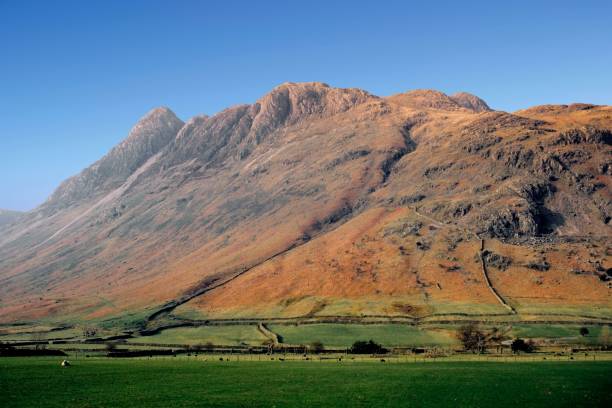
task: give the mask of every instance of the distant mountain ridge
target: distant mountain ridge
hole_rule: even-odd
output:
[[[382,98],[362,90],[334,88],[324,83],[283,83],[252,104],[234,106],[212,116],[198,116],[183,122],[168,108],[153,109],[133,127],[126,139],[93,165],[62,183],[43,205],[4,224],[0,238],[0,322],[27,321],[120,321],[139,326],[162,311],[178,317],[206,318],[401,315],[420,316],[447,312],[467,313],[484,308],[499,313],[518,310],[592,307],[604,314],[609,312],[610,241],[612,153],[612,107],[595,105],[534,107],[514,114],[491,110],[483,100],[466,92],[450,96],[435,90],[417,90]],[[487,279],[496,286],[504,305],[487,285]],[[492,275],[484,280],[483,269]]]

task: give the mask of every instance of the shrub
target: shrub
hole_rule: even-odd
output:
[[[356,341],[350,349],[350,352],[354,354],[384,354],[389,351],[379,344],[374,342],[372,339],[368,341]]]
[[[512,342],[511,347],[512,351],[516,353],[519,352],[524,352],[529,353],[533,352],[535,348],[533,342],[531,341],[526,342],[522,339],[518,338]]]
[[[583,337],[588,335],[589,333],[589,332],[588,328],[584,327],[581,327],[579,331],[581,336],[583,336]]]
[[[320,341],[315,341],[310,344],[310,350],[315,353],[320,353],[324,351],[324,344]]]

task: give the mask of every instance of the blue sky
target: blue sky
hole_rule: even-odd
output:
[[[172,108],[183,120],[199,113],[213,114],[230,105],[253,102],[277,84],[287,81],[323,81],[333,86],[362,88],[381,96],[418,88],[434,88],[449,93],[464,90],[480,95],[494,108],[510,111],[537,104],[580,102],[612,104],[612,1],[530,1],[496,2],[486,1],[420,2],[398,1],[315,1],[301,2],[229,1],[215,2],[195,1],[59,1],[0,0],[0,208],[28,210],[41,203],[61,181],[95,161],[126,136],[132,125],[151,108],[162,105]]]

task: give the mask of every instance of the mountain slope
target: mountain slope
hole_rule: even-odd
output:
[[[610,312],[610,189],[612,108],[606,106],[533,108],[513,114],[491,111],[479,98],[422,90],[381,98],[356,89],[336,89],[320,83],[282,84],[253,104],[231,107],[212,117],[195,117],[183,124],[167,109],[155,110],[138,123],[126,140],[97,163],[61,185],[44,205],[25,215],[0,238],[0,321],[47,319],[58,321],[96,320],[130,316],[134,321],[163,312],[197,318],[345,315],[419,315],[454,312],[506,313],[508,306],[519,312],[563,306],[577,314],[585,307],[604,315]],[[491,290],[491,283],[510,306],[501,304]]]
[[[18,218],[23,214],[20,212],[0,209],[0,229],[13,223],[18,220]]]

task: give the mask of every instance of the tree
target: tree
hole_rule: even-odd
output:
[[[310,344],[310,350],[315,353],[318,354],[324,351],[325,348],[323,343],[320,341],[315,341]]]
[[[511,347],[511,348],[514,353],[523,352],[530,353],[534,351],[535,347],[532,341],[525,342],[523,339],[517,338],[512,342]]]
[[[480,329],[478,325],[471,323],[460,327],[458,331],[457,336],[466,351],[470,351],[474,353],[483,353],[486,348],[487,342],[487,335]]]
[[[384,354],[389,351],[379,344],[374,342],[372,339],[368,341],[356,341],[349,350],[353,354]]]
[[[97,328],[93,327],[87,327],[87,326],[82,328],[83,336],[84,338],[88,338],[95,337],[97,334]]]
[[[584,327],[581,327],[579,331],[581,336],[585,337],[586,336],[590,333],[589,332],[588,328]]]

